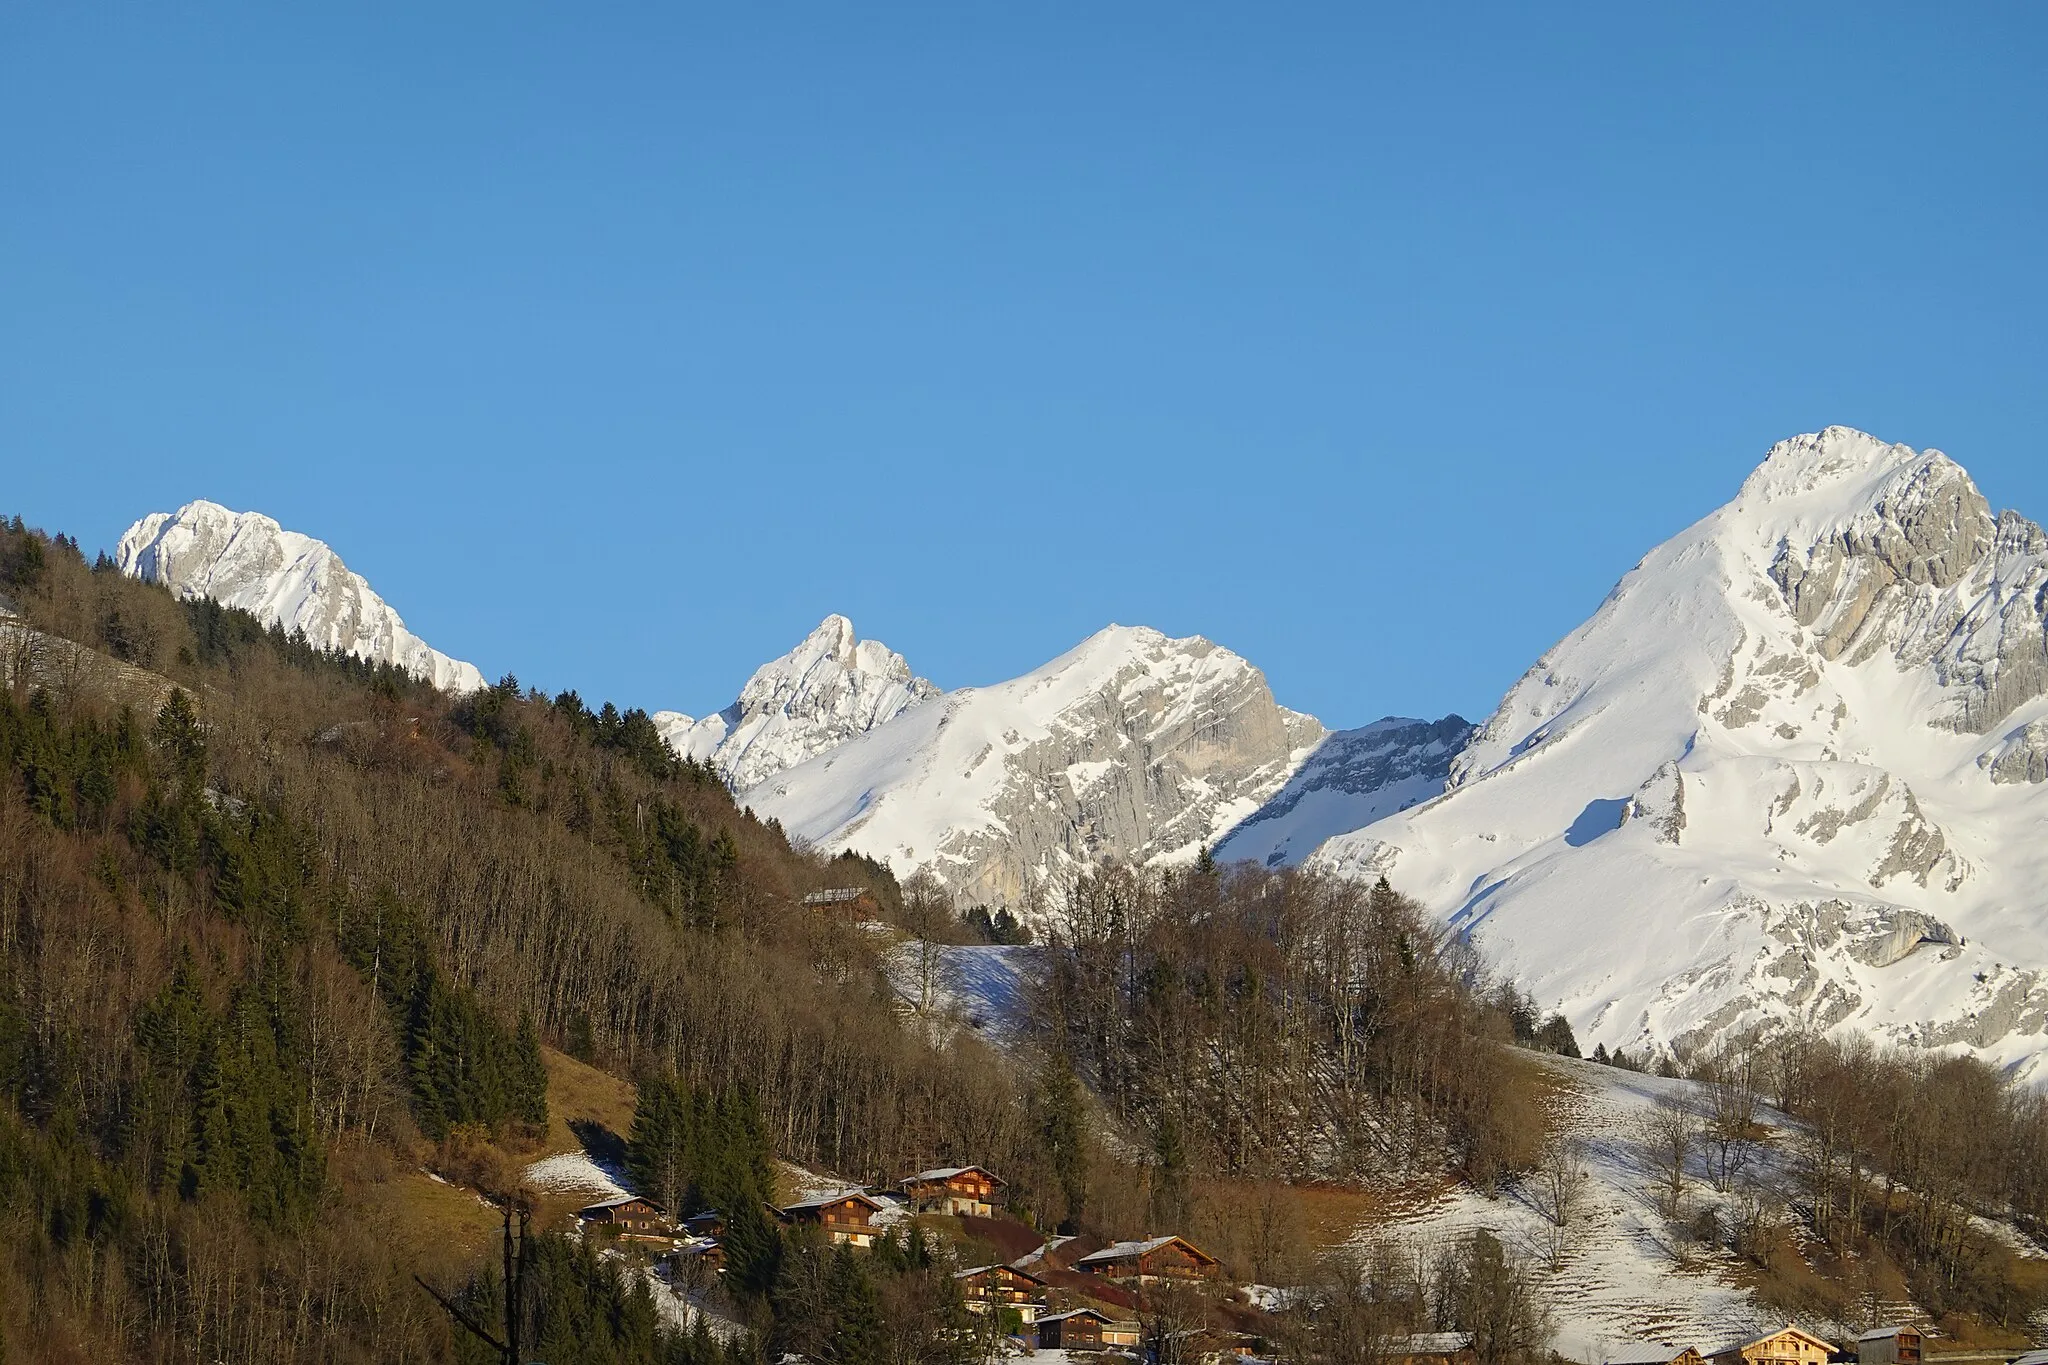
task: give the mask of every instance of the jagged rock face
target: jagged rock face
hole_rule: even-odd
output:
[[[1443,797],[1326,842],[1314,861],[1356,876],[1387,875],[1477,938],[1495,962],[1564,1007],[1586,1044],[1675,1046],[1798,1024],[1863,1028],[1904,1043],[1963,1042],[2029,1072],[2048,1058],[2048,991],[2006,965],[2048,962],[2048,714],[2048,537],[2018,514],[1995,516],[1963,470],[1945,457],[1834,428],[1777,445],[1731,503],[1649,554],[1581,627],[1538,661],[1452,761]]]
[[[743,792],[742,801],[829,852],[850,847],[888,860],[899,874],[927,868],[962,902],[1004,903],[1025,911],[1056,904],[1069,879],[1101,857],[1161,861],[1191,859],[1279,791],[1325,735],[1319,722],[1277,706],[1262,674],[1239,656],[1201,638],[1171,639],[1154,630],[1112,626],[1037,671],[994,687],[957,690]]]
[[[756,670],[733,705],[702,719],[667,710],[652,717],[667,742],[681,754],[710,763],[734,790],[744,790],[893,719],[941,692],[926,679],[913,676],[905,659],[876,640],[859,640],[849,619],[837,614],[828,617],[792,651]]]
[[[273,519],[254,512],[236,513],[209,501],[194,501],[172,513],[152,513],[133,524],[120,540],[115,558],[122,573],[167,586],[184,598],[208,598],[251,613],[266,624],[304,634],[314,645],[397,666],[445,690],[464,692],[484,687],[483,675],[472,665],[436,651],[407,629],[397,613],[325,543],[283,528]]]
[[[1213,850],[1219,861],[1256,861],[1268,866],[1292,865],[1309,856],[1324,840],[1432,798],[1443,792],[1452,762],[1475,731],[1470,723],[1455,715],[1434,722],[1391,717],[1362,728],[1330,733],[1275,796],[1230,832]]]

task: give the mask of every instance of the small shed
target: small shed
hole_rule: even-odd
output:
[[[803,908],[814,912],[833,915],[856,923],[877,918],[880,912],[879,904],[871,892],[862,887],[844,887],[817,890],[806,894],[802,899]]]
[[[1904,1325],[1894,1325],[1863,1333],[1857,1338],[1856,1351],[1858,1365],[1921,1365],[1923,1345],[1921,1333],[1915,1328]]]
[[[934,1168],[916,1173],[899,1182],[899,1186],[915,1210],[941,1212],[961,1216],[992,1217],[992,1200],[1005,1183],[984,1167],[972,1165]]]
[[[1140,1342],[1140,1329],[1136,1322],[1112,1318],[1092,1308],[1084,1307],[1042,1317],[1036,1323],[1039,1349],[1093,1349],[1105,1347],[1136,1347]]]
[[[1704,1359],[1695,1348],[1688,1346],[1682,1348],[1655,1342],[1636,1342],[1614,1346],[1603,1355],[1602,1365],[1704,1365]]]
[[[1385,1342],[1382,1359],[1388,1365],[1474,1365],[1473,1334],[1462,1332],[1434,1332],[1392,1337]]]

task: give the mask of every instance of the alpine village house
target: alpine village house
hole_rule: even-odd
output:
[[[904,1179],[898,1184],[914,1211],[937,1212],[961,1216],[991,1217],[996,1191],[1005,1184],[982,1166],[936,1168],[920,1172]]]

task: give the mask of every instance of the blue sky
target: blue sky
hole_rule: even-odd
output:
[[[1773,439],[1837,421],[1952,453],[1998,503],[2048,518],[2047,12],[2038,7],[1176,5],[579,7],[419,6],[8,7],[0,40],[0,506],[107,547],[134,516],[204,495],[328,539],[432,643],[498,674],[651,707],[717,708],[760,663],[836,609],[944,686],[996,681],[1037,665],[1110,620],[1211,635],[1264,667],[1282,701],[1348,725],[1388,712],[1479,715],[1651,545],[1726,500]]]

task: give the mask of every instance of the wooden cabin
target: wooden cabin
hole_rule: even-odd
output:
[[[806,910],[839,917],[855,924],[879,918],[880,906],[871,892],[861,886],[815,890],[803,896],[802,905]]]
[[[1706,1356],[1711,1365],[1827,1365],[1834,1350],[1832,1344],[1793,1325],[1756,1339],[1728,1344]]]
[[[778,1217],[787,1224],[820,1226],[831,1240],[864,1248],[872,1245],[878,1235],[873,1225],[873,1217],[883,1206],[861,1189],[852,1189],[799,1201],[775,1210]]]
[[[1858,1365],[1922,1365],[1922,1338],[1919,1330],[1901,1325],[1865,1332],[1858,1337],[1856,1348]]]
[[[995,1264],[958,1271],[953,1276],[967,1310],[978,1315],[1001,1309],[1015,1310],[1026,1327],[1031,1326],[1045,1307],[1045,1281],[1037,1276],[1009,1265]]]
[[[1626,1344],[1612,1348],[1603,1358],[1602,1365],[1704,1365],[1704,1359],[1697,1350],[1691,1347],[1677,1348],[1664,1343],[1641,1342]]]
[[[1114,1281],[1135,1283],[1141,1286],[1164,1281],[1187,1281],[1213,1278],[1219,1271],[1219,1262],[1182,1237],[1166,1236],[1139,1241],[1119,1242],[1084,1256],[1073,1264],[1076,1269]]]
[[[671,1254],[678,1267],[691,1263],[709,1270],[713,1274],[722,1275],[726,1265],[726,1255],[721,1241],[713,1237],[704,1236],[688,1238],[677,1245]]]
[[[721,1239],[725,1236],[727,1225],[723,1214],[716,1210],[705,1210],[692,1215],[683,1221],[683,1228],[691,1237]]]
[[[1039,1318],[1037,1322],[1037,1344],[1040,1349],[1085,1350],[1109,1347],[1137,1347],[1141,1336],[1139,1323],[1112,1318],[1092,1308],[1079,1308]]]
[[[992,1217],[996,1191],[1006,1184],[985,1168],[978,1166],[936,1168],[919,1172],[902,1180],[899,1185],[914,1210],[921,1212],[939,1212],[962,1216]]]
[[[642,1197],[628,1195],[597,1203],[578,1210],[576,1216],[586,1228],[607,1228],[622,1237],[669,1240],[674,1237],[674,1229],[663,1206]]]
[[[1434,1332],[1389,1338],[1379,1359],[1386,1365],[1473,1365],[1476,1360],[1472,1334],[1461,1332]]]

